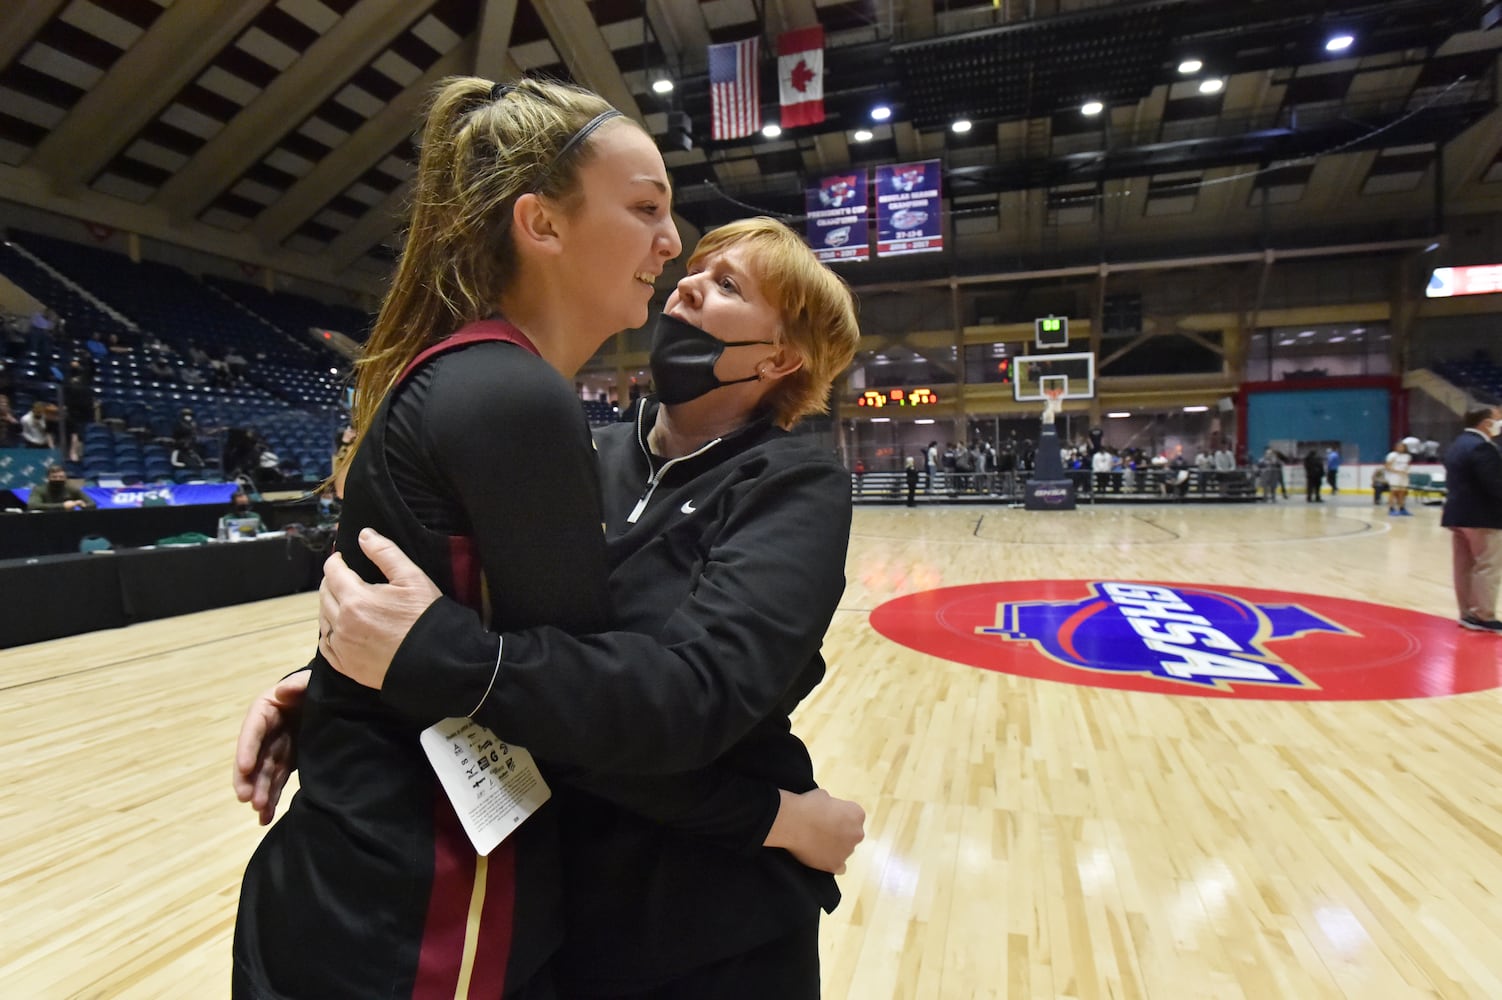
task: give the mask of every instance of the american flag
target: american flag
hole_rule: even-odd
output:
[[[709,72],[712,102],[712,138],[716,140],[734,139],[753,134],[761,129],[759,90],[759,38],[753,37],[737,42],[709,46]]]

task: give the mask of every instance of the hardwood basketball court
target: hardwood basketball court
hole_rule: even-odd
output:
[[[831,672],[797,717],[827,787],[868,807],[868,836],[841,882],[846,898],[823,932],[827,998],[1377,998],[1502,996],[1502,703],[1502,640],[1454,627],[1448,539],[1433,507],[1396,519],[1360,496],[1321,505],[1133,506],[1031,514],[999,507],[857,508],[845,594],[826,646]],[[240,874],[261,832],[229,790],[230,757],[239,719],[253,695],[306,655],[315,636],[315,595],[301,595],[5,651],[0,679],[5,763],[0,990],[8,997],[207,998],[227,995],[230,937]],[[871,613],[894,599],[941,588],[1023,580],[1179,582],[1234,596],[1239,588],[1325,596],[1440,617],[1400,651],[1422,660],[1424,692],[1446,691],[1446,664],[1464,657],[1483,691],[1427,698],[1297,701],[1100,687],[1109,671],[1059,669],[1077,684],[973,667],[888,638],[871,627]],[[942,602],[932,632],[975,633],[945,620]],[[1031,655],[1028,644],[992,637],[1010,655]]]

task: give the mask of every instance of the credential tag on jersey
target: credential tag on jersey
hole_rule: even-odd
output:
[[[423,731],[420,741],[465,831],[480,855],[487,855],[551,797],[551,793],[528,750],[504,742],[489,729],[470,718],[448,718]]]

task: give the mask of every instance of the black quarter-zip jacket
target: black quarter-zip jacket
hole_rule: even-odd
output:
[[[578,637],[551,626],[503,634],[498,672],[495,634],[484,631],[473,612],[445,598],[429,609],[404,641],[386,677],[383,698],[431,721],[468,712],[484,697],[475,718],[546,760],[626,775],[690,771],[710,764],[799,793],[815,787],[808,751],[790,729],[789,714],[824,676],[820,645],[842,594],[851,515],[848,474],[833,456],[762,418],[682,459],[666,462],[651,456],[646,441],[658,407],[649,399],[635,423],[597,431],[613,601],[621,631]],[[744,817],[727,816],[726,830],[741,829],[739,849],[682,835],[583,795],[573,795],[564,826],[568,932],[560,972],[583,990],[641,988],[780,936],[833,909],[839,898],[832,876],[802,867],[785,852],[759,849],[744,840]]]

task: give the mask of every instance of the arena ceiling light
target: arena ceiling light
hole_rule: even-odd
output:
[[[914,421],[915,424],[924,425],[930,425],[935,423],[935,420],[931,418],[922,418]]]
[[[782,132],[780,125],[773,123],[768,123],[761,130],[763,136],[770,139],[779,137]]]
[[[661,95],[669,93],[674,90],[674,82],[670,79],[662,78],[653,82],[652,87],[653,92]]]
[[[891,422],[889,418],[879,417],[869,419],[871,423],[886,423]]]
[[[1347,34],[1338,34],[1328,39],[1325,44],[1325,51],[1333,53],[1338,52],[1342,52],[1350,48],[1354,42],[1354,36]]]
[[[1192,75],[1199,72],[1203,68],[1203,64],[1201,60],[1193,58],[1188,58],[1181,62],[1178,67],[1178,72],[1182,75]]]
[[[1124,411],[1119,411],[1117,412],[1108,412],[1106,416],[1113,419],[1130,417],[1132,413]]]
[[[1209,407],[1204,405],[1183,406],[1183,412],[1188,413],[1198,413],[1208,411]]]
[[[1224,88],[1224,80],[1220,78],[1209,78],[1202,81],[1199,85],[1198,89],[1200,94],[1207,95],[1212,95],[1221,92]]]
[[[1092,117],[1100,114],[1104,109],[1103,102],[1092,100],[1083,104],[1080,111],[1083,115]]]
[[[870,130],[864,129],[859,129],[854,132],[852,137],[855,142],[865,142],[873,139],[873,134]]]
[[[885,121],[891,118],[892,112],[891,107],[884,105],[876,105],[871,109],[870,114],[871,119],[877,121]]]
[[[958,134],[968,133],[972,129],[972,124],[970,120],[961,118],[952,123],[951,130]]]

